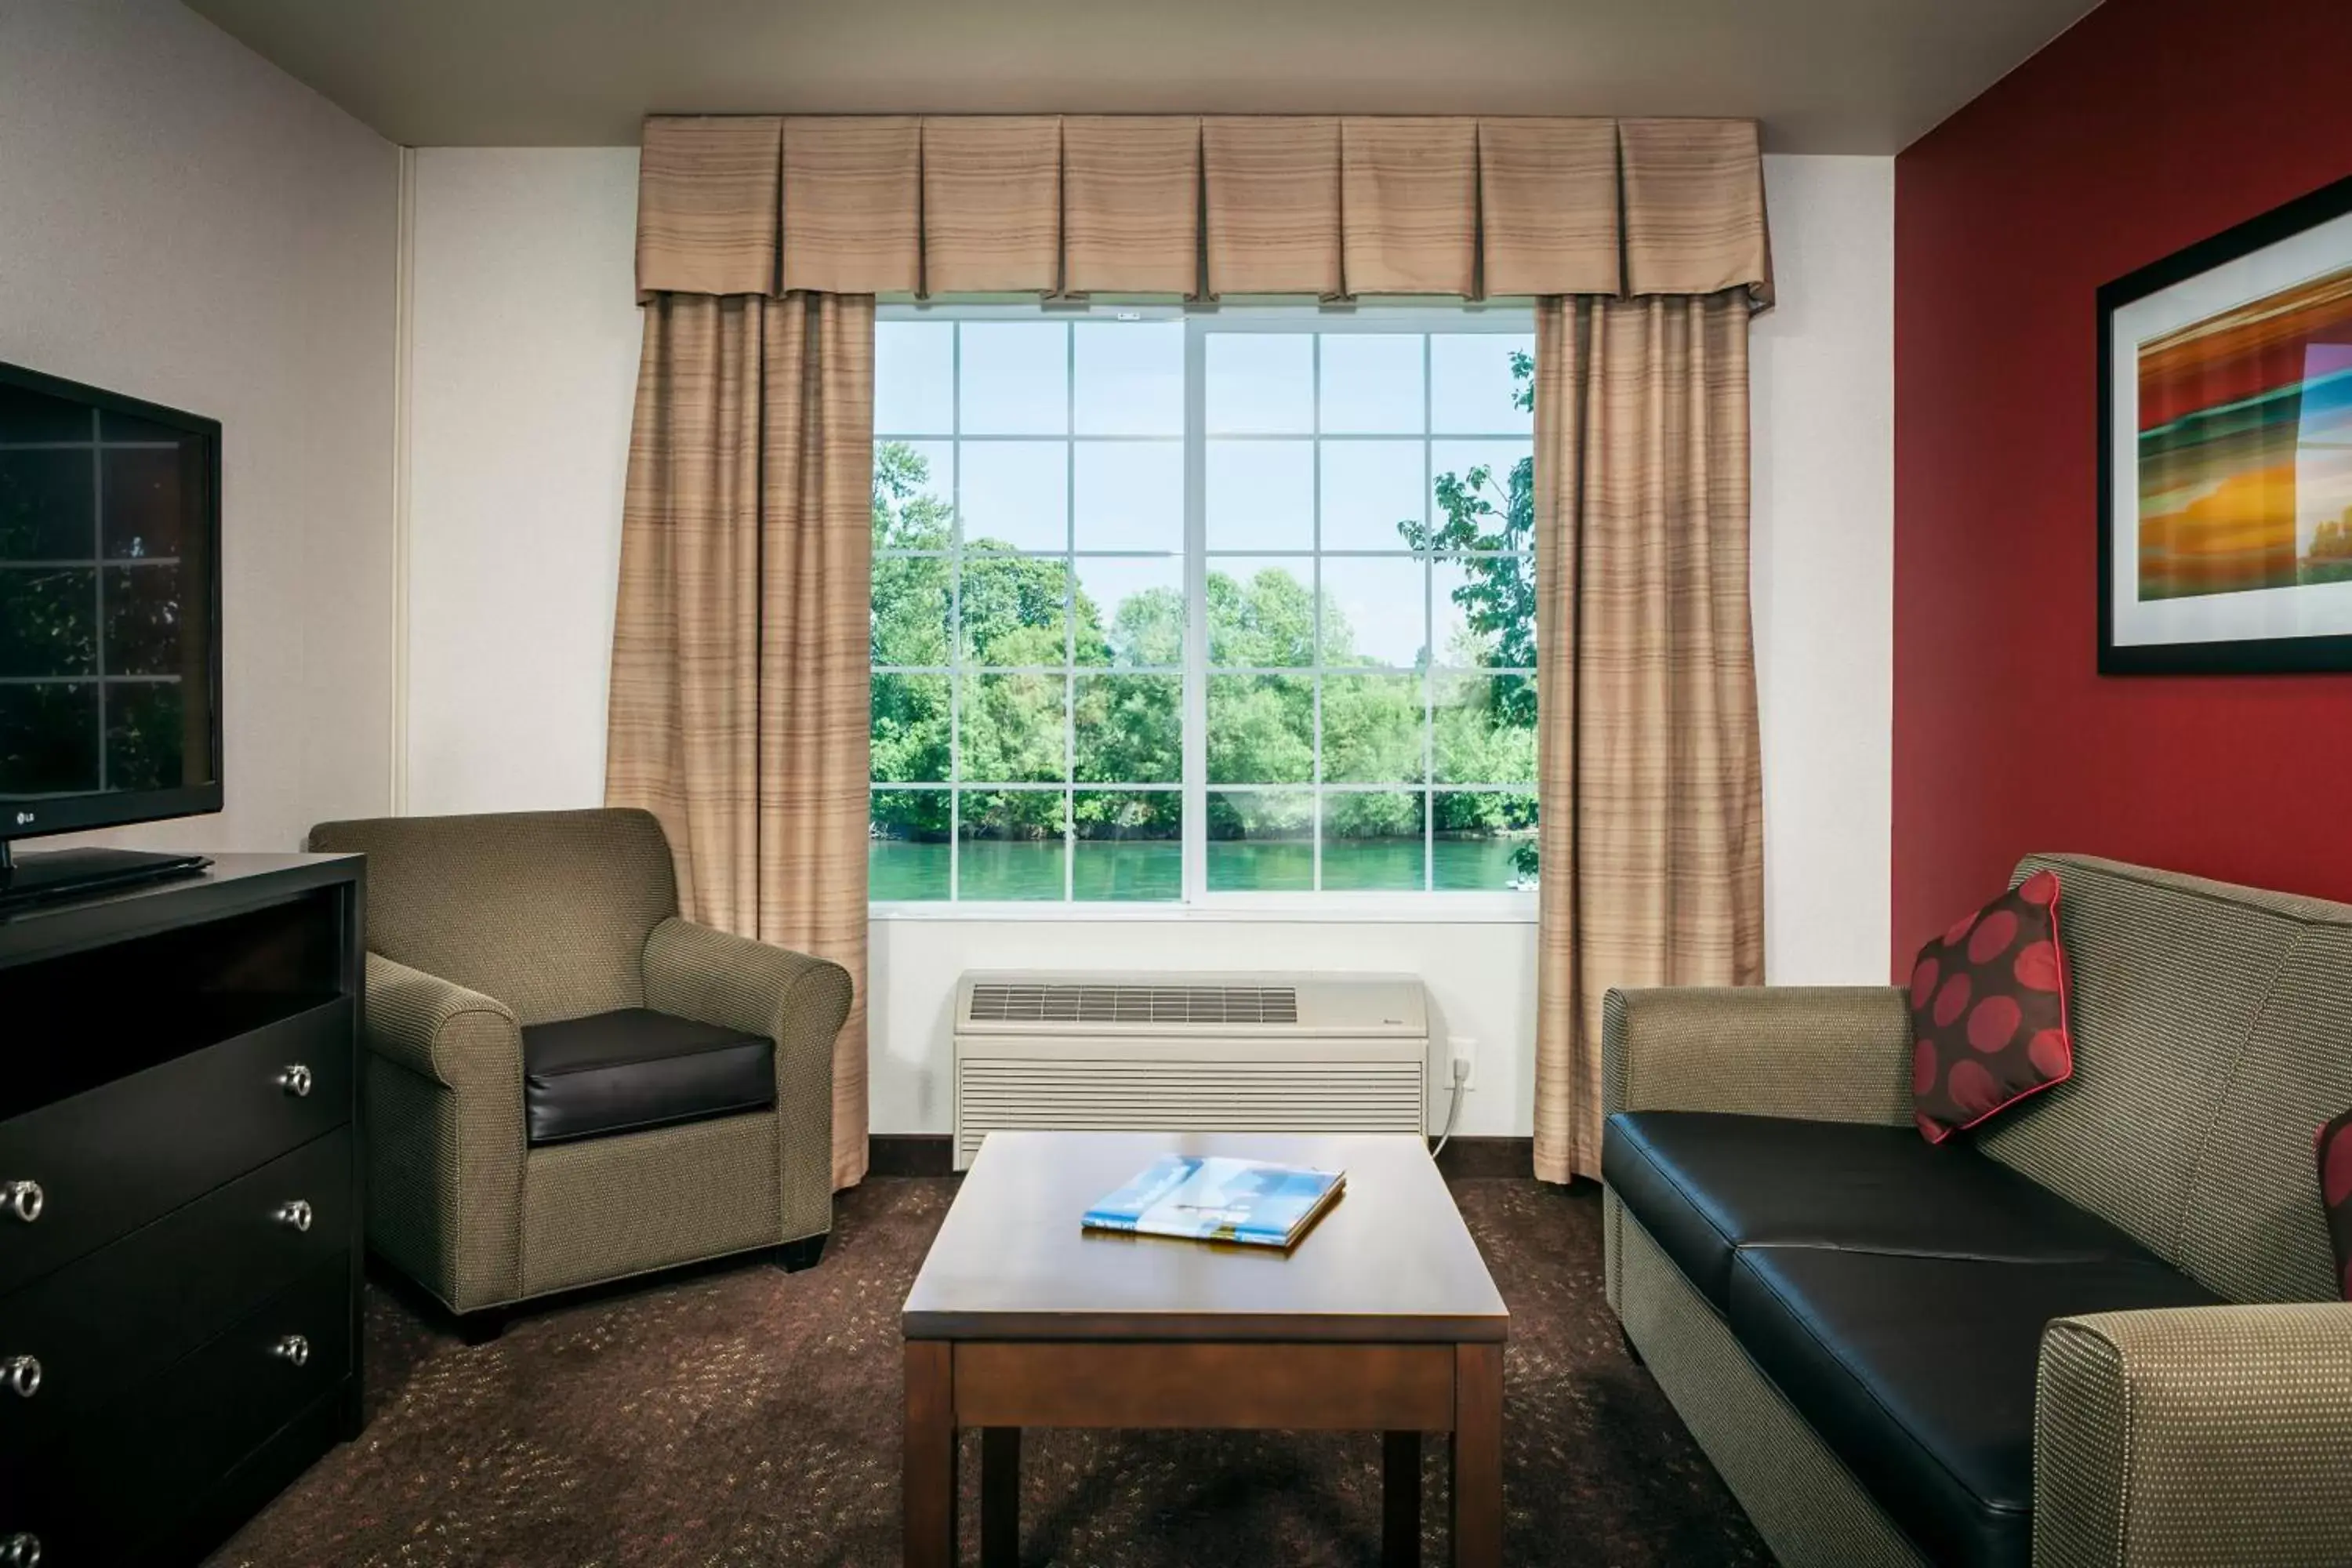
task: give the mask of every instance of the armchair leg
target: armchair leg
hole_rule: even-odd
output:
[[[501,1337],[509,1317],[509,1310],[501,1306],[457,1314],[456,1320],[459,1332],[466,1345],[476,1347],[493,1342]]]
[[[776,1267],[787,1272],[798,1272],[815,1266],[821,1258],[827,1238],[824,1233],[786,1243],[778,1247],[772,1258]]]

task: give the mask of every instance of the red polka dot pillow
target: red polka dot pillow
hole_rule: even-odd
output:
[[[2352,1301],[2352,1110],[2324,1125],[2317,1135],[2316,1147],[2319,1180],[2337,1268],[2341,1294],[2346,1300]]]
[[[2073,1073],[2073,1050],[2067,1025],[2065,959],[2059,934],[2059,883],[2055,874],[2043,869],[1959,922],[1923,949],[1912,975],[1909,995],[1914,1037],[1913,1083],[1916,1123],[1928,1142],[1940,1144],[1955,1131],[1971,1128],[2021,1100],[2067,1079]]]

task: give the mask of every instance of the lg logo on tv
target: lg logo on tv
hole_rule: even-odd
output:
[[[18,811],[15,816],[15,825],[20,826],[31,825],[35,820],[35,814],[29,811]]]

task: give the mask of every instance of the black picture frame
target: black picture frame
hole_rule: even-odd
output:
[[[2115,473],[2114,316],[2125,306],[2352,212],[2352,175],[2348,175],[2103,285],[2096,292],[2097,416],[2097,668],[2100,675],[2328,673],[2352,671],[2352,634],[2119,646],[2115,642],[2114,510],[2116,485],[2130,479]]]

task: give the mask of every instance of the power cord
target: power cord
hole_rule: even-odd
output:
[[[1466,1058],[1455,1058],[1452,1063],[1453,1086],[1449,1111],[1440,1140],[1431,1152],[1433,1160],[1441,1155],[1455,1129],[1462,1105],[1463,1098],[1471,1071],[1471,1061]]]

